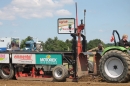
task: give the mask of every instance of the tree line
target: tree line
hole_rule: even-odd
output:
[[[66,39],[65,41],[58,39],[58,37],[53,37],[55,38],[49,38],[45,41],[46,42],[40,41],[42,44],[43,50],[46,51],[72,51],[72,42],[73,40]],[[88,50],[89,50],[93,48],[98,46],[99,43],[102,43],[104,47],[108,47],[113,45],[113,43],[111,43],[105,44],[102,40],[98,39],[95,39],[91,40],[85,44],[87,45],[86,48]],[[33,37],[28,36],[28,37],[22,40],[20,44],[20,47],[21,49],[25,47],[25,42],[28,41],[33,40],[31,38]]]

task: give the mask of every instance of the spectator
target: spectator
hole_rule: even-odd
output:
[[[98,46],[88,51],[90,52],[94,51],[98,52],[102,52],[104,49],[102,44],[100,43],[99,42]]]

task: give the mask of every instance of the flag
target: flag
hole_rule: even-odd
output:
[[[110,41],[113,42],[114,40],[114,36],[112,36]]]

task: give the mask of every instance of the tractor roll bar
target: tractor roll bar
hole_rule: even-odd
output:
[[[113,30],[112,36],[113,34],[114,38],[114,42],[116,47],[117,45],[117,43],[115,37],[115,32],[118,36],[119,42],[120,40],[120,36],[117,30]]]

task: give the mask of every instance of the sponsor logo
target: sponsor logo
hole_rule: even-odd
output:
[[[31,54],[15,54],[14,57],[14,61],[13,59],[14,63],[25,63],[32,64],[33,60],[33,55]]]
[[[57,58],[51,58],[51,55],[46,55],[46,58],[40,58],[40,62],[42,63],[49,64],[57,64]]]
[[[66,20],[60,20],[59,22],[60,24],[67,23],[69,22]]]
[[[8,58],[6,54],[0,54],[0,62],[4,62],[5,63],[9,60],[7,60],[9,57]]]
[[[4,60],[5,58],[5,54],[0,54],[0,61]]]
[[[59,28],[60,32],[62,30],[74,30],[74,28],[68,29],[70,28]]]
[[[29,55],[24,54],[26,55],[23,54],[21,55],[15,55],[14,57],[15,59],[26,60],[32,60],[32,54],[27,54]]]

